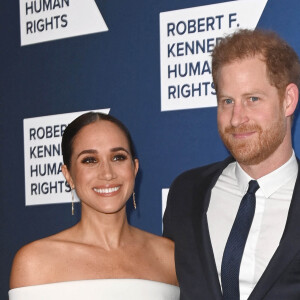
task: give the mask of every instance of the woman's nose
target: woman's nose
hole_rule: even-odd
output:
[[[100,169],[99,174],[102,180],[103,179],[108,180],[113,180],[111,179],[115,178],[115,174],[114,169],[110,162],[103,162],[99,167]]]

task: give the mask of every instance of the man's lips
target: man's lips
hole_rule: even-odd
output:
[[[233,137],[237,139],[242,139],[247,138],[253,135],[254,133],[255,135],[255,131],[251,131],[253,132],[245,132],[237,133],[239,132],[235,133],[232,133]]]
[[[254,125],[248,125],[235,127],[229,126],[225,128],[224,133],[227,134],[231,135],[234,139],[244,139],[248,138],[257,133],[260,134],[262,131],[261,127],[256,124],[252,124]]]

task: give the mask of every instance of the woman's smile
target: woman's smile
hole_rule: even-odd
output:
[[[112,196],[116,195],[119,191],[119,189],[122,187],[119,185],[114,187],[98,188],[93,188],[94,191],[102,196],[107,196],[105,197]]]

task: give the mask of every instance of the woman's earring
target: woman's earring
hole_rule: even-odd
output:
[[[72,215],[74,215],[74,189],[75,188],[71,189],[72,199],[72,203],[71,207]]]
[[[132,195],[133,199],[133,206],[136,211],[136,204],[135,197],[135,193],[134,191]]]

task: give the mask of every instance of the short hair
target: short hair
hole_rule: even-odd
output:
[[[241,29],[221,40],[215,47],[212,54],[212,75],[216,92],[218,92],[218,74],[221,67],[234,61],[256,56],[260,56],[266,64],[267,72],[270,82],[270,84],[276,87],[281,98],[288,84],[293,83],[299,87],[300,83],[300,64],[298,56],[292,47],[290,46],[274,32],[257,29],[253,30]]]
[[[129,145],[129,149],[133,161],[136,157],[136,154],[133,142],[129,131],[123,123],[119,120],[111,115],[101,113],[97,112],[89,112],[81,115],[74,120],[68,125],[64,131],[62,139],[62,149],[63,161],[69,170],[70,169],[71,163],[71,159],[73,148],[73,143],[74,139],[80,130],[84,127],[92,123],[103,120],[110,122],[116,125],[125,135]]]

